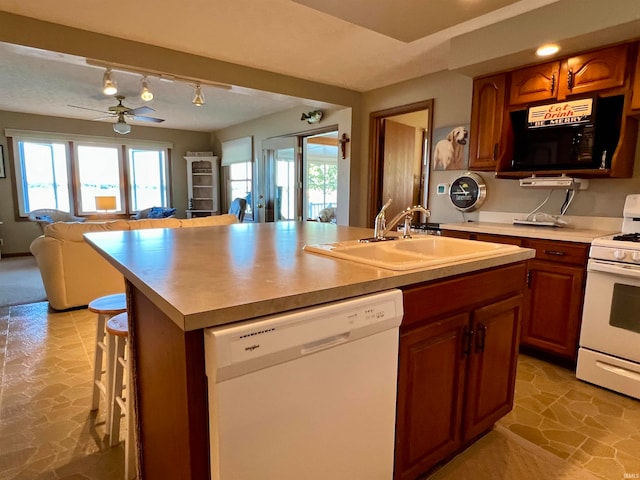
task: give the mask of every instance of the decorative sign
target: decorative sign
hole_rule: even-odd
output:
[[[528,116],[527,120],[529,129],[575,124],[581,124],[590,122],[593,109],[593,98],[582,99],[533,107],[528,108]]]

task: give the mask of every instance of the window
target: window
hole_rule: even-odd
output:
[[[154,206],[169,207],[168,150],[172,146],[155,142],[135,141],[123,143],[109,139],[7,130],[6,135],[13,138],[15,171],[20,215],[25,216],[34,209],[51,208],[81,215],[89,215],[97,212],[95,201],[96,196],[116,196],[116,213],[128,214]]]

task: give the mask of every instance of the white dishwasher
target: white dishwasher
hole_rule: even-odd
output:
[[[393,472],[399,326],[403,316],[402,295],[399,290],[392,290],[227,326],[206,329],[205,348],[208,382],[212,480],[391,480]]]

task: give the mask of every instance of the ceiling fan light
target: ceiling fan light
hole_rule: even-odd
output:
[[[103,93],[106,95],[114,95],[118,92],[117,85],[116,81],[112,78],[111,73],[111,69],[107,69],[103,77]]]
[[[200,84],[197,84],[195,88],[195,94],[192,103],[197,106],[203,106],[205,103],[205,99]]]
[[[140,96],[143,101],[151,101],[154,97],[154,96],[151,90],[150,91],[148,80],[146,76],[142,78],[142,87]]]
[[[124,135],[130,133],[131,129],[131,126],[125,122],[124,117],[123,115],[119,115],[117,122],[113,125],[113,128],[114,132]]]

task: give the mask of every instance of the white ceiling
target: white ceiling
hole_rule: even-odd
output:
[[[574,41],[572,48],[578,49],[628,38],[631,22],[640,22],[640,1],[633,0],[375,0],[185,0],[178,2],[171,0],[113,0],[96,3],[83,0],[56,0],[54,9],[50,0],[0,0],[0,10],[51,22],[363,92],[438,71],[454,68],[463,71],[471,65],[497,57],[506,58],[515,65],[534,61],[530,48],[543,40]],[[86,65],[82,58],[0,43],[0,110],[89,119],[96,118],[100,113],[67,106],[75,105],[103,111],[116,103],[112,98],[105,98],[99,90],[104,69]],[[326,108],[330,106],[290,97],[236,87],[228,90],[205,86],[206,106],[199,109],[190,104],[194,87],[182,82],[168,83],[155,78],[151,85],[157,97],[148,105],[156,110],[152,115],[166,120],[160,127],[210,131],[290,108]],[[121,91],[127,98],[125,105],[135,108],[143,104],[138,97],[141,76],[115,72]],[[486,39],[487,46],[493,45],[497,53],[477,50]],[[606,36],[586,34],[606,30]],[[594,13],[585,20],[577,20],[590,11]]]

